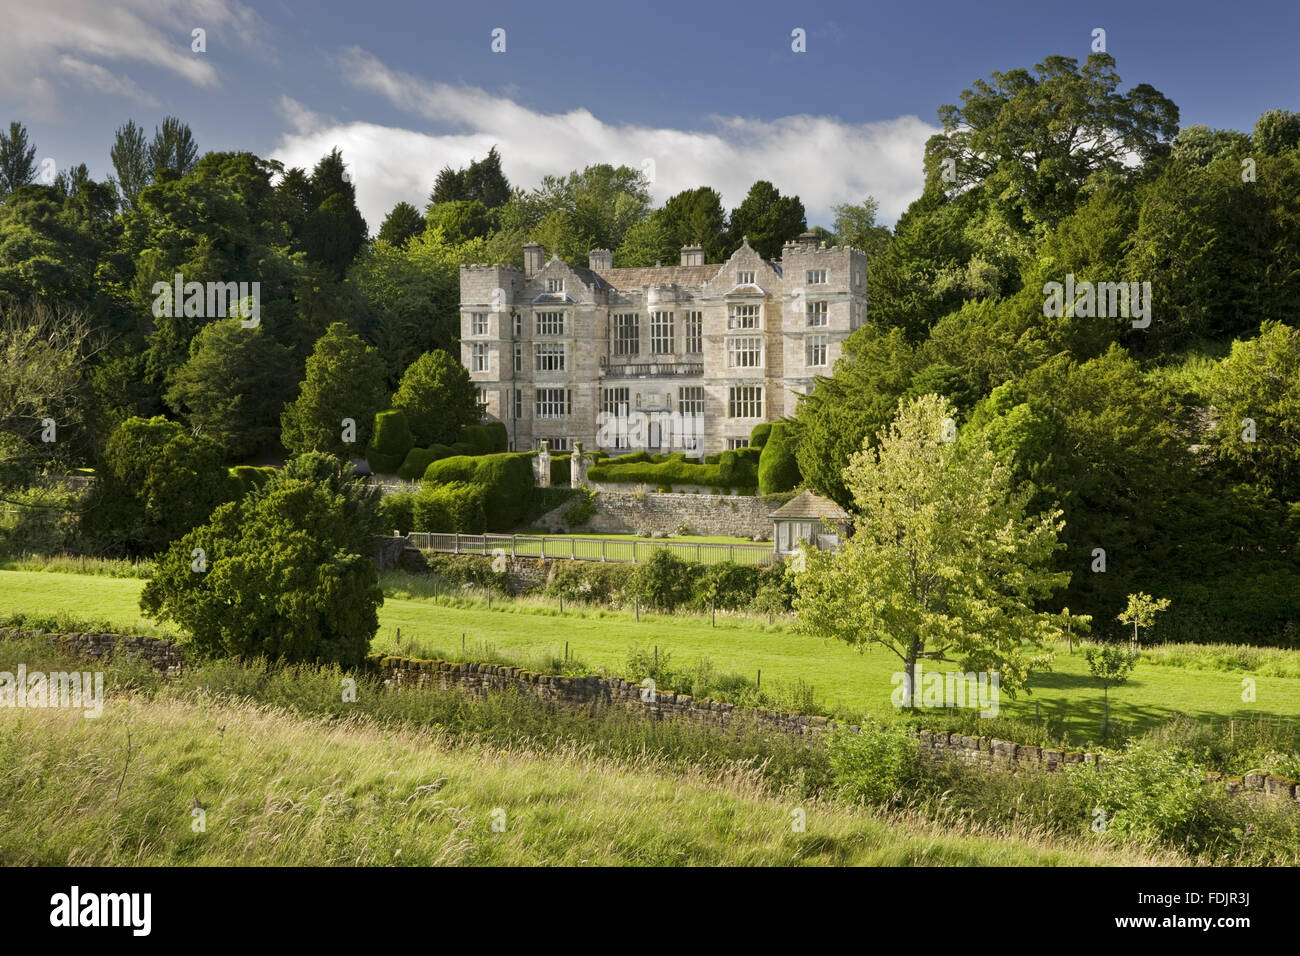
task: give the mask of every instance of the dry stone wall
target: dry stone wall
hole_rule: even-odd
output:
[[[170,641],[148,637],[95,632],[63,633],[51,633],[41,630],[27,630],[15,628],[0,628],[0,640],[45,636],[53,643],[73,654],[93,660],[107,660],[121,654],[133,655],[142,659],[157,671],[170,674],[179,674],[183,667],[183,655],[177,646]]]

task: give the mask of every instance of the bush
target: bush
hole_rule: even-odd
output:
[[[583,489],[581,493],[581,497],[564,512],[565,525],[572,529],[587,524],[595,514],[595,493]]]
[[[760,423],[753,428],[749,442],[749,446],[762,449],[769,439],[772,428],[772,423]]]
[[[423,354],[407,367],[392,398],[392,406],[406,411],[415,442],[421,445],[446,444],[460,439],[463,426],[472,426],[478,421],[480,414],[476,388],[464,366],[453,356],[443,350],[434,350]]]
[[[379,505],[379,514],[385,528],[391,531],[395,530],[403,534],[408,534],[415,529],[414,514],[415,494],[411,492],[399,492],[384,496]]]
[[[430,553],[425,555],[429,572],[432,577],[464,586],[476,587],[502,594],[510,594],[504,575],[496,571],[493,564],[494,560],[491,556],[434,554]]]
[[[480,454],[479,449],[473,444],[464,440],[453,443],[450,447],[452,456],[475,456]]]
[[[424,532],[445,533],[481,534],[486,530],[485,489],[479,484],[464,482],[451,482],[422,488],[414,497],[413,520],[415,530]]]
[[[588,562],[584,561],[554,561],[551,566],[545,589],[548,596],[561,598],[567,601],[579,601],[614,605],[619,603],[623,592],[629,588],[631,578],[636,570],[636,566],[629,564]]]
[[[377,609],[383,598],[373,561],[356,549],[364,536],[356,532],[357,504],[365,496],[334,478],[317,481],[295,476],[286,469],[258,492],[219,506],[208,521],[176,540],[159,560],[141,595],[141,609],[153,619],[174,621],[189,634],[185,647],[199,656],[264,656],[272,660],[360,665],[378,626]],[[207,553],[207,571],[196,574],[192,564],[196,547]]]
[[[916,741],[901,731],[865,724],[857,735],[845,729],[838,729],[827,735],[827,749],[836,788],[844,799],[872,804],[885,804],[910,791],[921,778],[920,755]]]
[[[790,434],[789,426],[783,422],[772,423],[767,443],[762,448],[757,471],[759,493],[764,495],[792,490],[800,482],[801,478],[795,454],[795,447]]]
[[[760,573],[759,567],[742,565],[729,562],[718,562],[706,566],[703,572],[695,577],[693,603],[700,608],[740,609],[748,606],[754,601],[758,588]]]
[[[376,413],[374,420],[373,436],[367,450],[367,459],[373,472],[380,474],[394,474],[402,466],[413,446],[413,439],[404,411],[397,409]]]
[[[694,569],[692,565],[680,559],[666,549],[656,549],[648,560],[637,565],[629,583],[629,591],[643,602],[659,610],[670,612],[689,603],[693,597]]]

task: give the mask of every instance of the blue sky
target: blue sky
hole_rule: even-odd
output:
[[[305,166],[336,144],[353,169],[360,204],[373,230],[393,203],[403,198],[422,206],[438,168],[463,164],[498,143],[511,181],[523,186],[592,162],[628,163],[652,172],[657,201],[686,186],[713,184],[733,206],[756,177],[803,196],[813,222],[828,223],[831,204],[876,195],[889,222],[919,193],[921,146],[937,124],[936,109],[990,71],[1029,67],[1051,53],[1086,58],[1095,28],[1101,26],[1125,87],[1148,82],[1179,104],[1182,123],[1249,130],[1265,108],[1300,109],[1300,5],[1294,1],[1071,3],[1042,2],[776,3],[478,2],[237,2],[233,0],[40,0],[4,18],[15,28],[0,38],[0,120],[24,120],[41,157],[52,156],[60,168],[83,161],[100,177],[111,172],[108,155],[114,129],[129,117],[151,129],[169,112],[190,123],[201,148],[244,149]],[[191,51],[191,29],[207,30],[207,52]],[[791,52],[791,30],[806,30],[807,53]],[[496,28],[505,30],[505,53],[490,50]]]

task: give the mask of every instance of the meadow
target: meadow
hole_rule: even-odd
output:
[[[538,660],[562,661],[565,654],[593,671],[626,677],[630,655],[651,653],[655,646],[679,668],[706,661],[716,671],[749,677],[775,691],[805,684],[820,707],[849,719],[896,717],[889,699],[898,659],[878,648],[865,653],[797,633],[781,618],[772,624],[754,615],[718,614],[714,627],[708,615],[640,613],[567,605],[562,613],[557,603],[535,598],[511,600],[444,593],[435,598],[391,575],[385,577],[386,598],[373,648],[380,651],[453,660],[492,660],[536,666]],[[1239,725],[1274,721],[1295,736],[1300,728],[1300,652],[1212,645],[1158,645],[1148,648],[1126,685],[1110,690],[1112,732],[1118,737],[1145,732],[1179,714],[1212,723],[1228,736]],[[0,572],[0,615],[59,616],[116,630],[175,636],[175,630],[142,618],[137,603],[142,580],[59,571],[4,570]],[[1029,690],[1013,700],[1002,693],[1000,717],[1045,727],[1053,738],[1084,747],[1099,742],[1104,698],[1076,644],[1071,654],[1065,645],[1055,646],[1051,669],[1034,675]],[[994,721],[980,724],[996,733]]]

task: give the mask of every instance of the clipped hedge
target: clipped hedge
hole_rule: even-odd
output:
[[[772,429],[772,423],[760,423],[753,428],[750,438],[749,443],[751,447],[763,448],[769,439]]]
[[[486,428],[481,425],[467,425],[462,428],[458,444],[467,445],[473,449],[472,454],[483,455],[492,453],[492,437]]]
[[[482,485],[465,482],[452,482],[445,484],[425,486],[414,497],[413,513],[414,529],[422,532],[481,534],[486,530],[486,490]]]
[[[425,471],[424,480],[427,485],[442,485],[452,483],[470,483],[483,487],[485,505],[491,531],[506,531],[520,524],[528,516],[532,500],[534,479],[530,452],[493,454],[481,456],[455,456],[433,462]]]
[[[482,426],[488,434],[488,444],[487,453],[491,454],[498,453],[507,453],[509,445],[509,437],[507,429],[504,423],[499,421],[493,421]]]
[[[431,463],[450,457],[453,453],[449,446],[434,444],[426,448],[414,448],[410,450],[402,464],[397,471],[398,477],[408,480],[416,480],[422,478]]]
[[[759,492],[763,495],[789,491],[796,487],[802,479],[795,454],[795,448],[788,424],[783,422],[773,423],[768,440],[762,449],[757,471]]]
[[[571,453],[563,453],[550,456],[550,478],[552,485],[557,486],[568,487],[571,482]]]
[[[413,447],[414,442],[405,412],[399,408],[376,413],[371,441],[367,449],[367,459],[373,472],[379,474],[395,474],[402,465]]]

